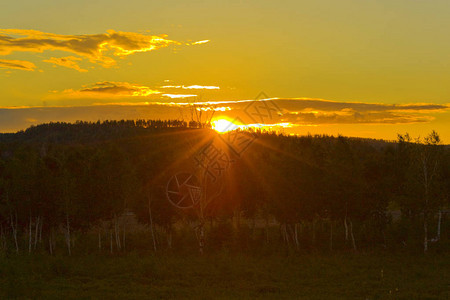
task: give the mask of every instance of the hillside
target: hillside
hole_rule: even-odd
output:
[[[204,240],[199,240],[201,251],[211,251],[223,247],[246,249],[267,244],[277,247],[291,247],[295,249],[336,249],[407,248],[415,251],[424,246],[436,250],[448,247],[447,235],[440,233],[449,231],[448,216],[438,212],[448,207],[450,160],[449,149],[437,144],[418,144],[404,139],[396,143],[377,140],[326,136],[285,136],[267,132],[241,131],[220,135],[210,129],[179,121],[146,121],[142,120],[68,124],[64,123],[44,124],[13,134],[0,134],[0,224],[13,234],[4,235],[3,250],[20,252],[26,249],[53,252],[58,240],[65,240],[67,251],[84,251],[71,244],[73,237],[89,240],[86,233],[98,230],[99,240],[115,237],[115,251],[125,251],[125,234],[132,234],[121,216],[132,213],[139,223],[157,232],[153,248],[169,248],[186,243],[195,248],[195,244],[181,237],[185,232],[201,234]],[[187,174],[195,175],[198,198],[180,191],[175,201],[168,193],[174,183]],[[387,211],[393,207],[402,211],[401,222],[394,222]],[[426,234],[430,245],[422,245],[424,221],[430,224]],[[140,248],[138,241],[127,243],[126,249]],[[422,182],[424,173],[430,179],[424,190]],[[427,169],[423,168],[423,156],[426,160]],[[435,231],[439,221],[440,232]],[[92,250],[96,243],[86,247]],[[191,199],[191,203],[185,204],[186,199]]]

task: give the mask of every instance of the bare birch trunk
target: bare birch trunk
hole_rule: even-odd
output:
[[[42,241],[42,234],[43,220],[43,216],[40,221],[39,234],[39,243],[43,242]]]
[[[172,249],[172,229],[170,225],[166,230],[167,238],[167,244],[169,249]]]
[[[70,224],[68,215],[66,212],[66,242],[68,250],[69,257],[70,255],[71,257],[71,243],[70,228]]]
[[[154,253],[155,252],[157,251],[156,244],[155,236],[154,231],[152,217],[152,212],[151,208],[152,196],[149,196],[149,202],[148,206],[149,210],[149,216],[150,226],[152,237]]]
[[[333,251],[333,220],[330,220],[330,251]]]
[[[101,236],[101,227],[98,231],[98,245],[99,251],[100,253],[102,249]]]
[[[285,238],[287,246],[289,246],[289,236],[287,230],[287,224],[284,224],[283,227],[283,231]]]
[[[299,250],[298,232],[298,225],[296,222],[294,226],[295,238],[295,242],[297,250]]]
[[[121,246],[119,230],[119,226],[117,221],[117,217],[115,215],[114,218],[114,232],[116,244],[117,250],[121,251]]]
[[[52,237],[53,236],[49,235],[49,250],[51,257],[53,254],[53,248],[52,241]]]
[[[357,250],[354,236],[353,231],[353,227],[351,219],[349,222],[350,228],[350,233],[352,244],[353,250],[355,251]]]
[[[32,243],[32,220],[31,215],[30,213],[29,222],[29,245],[28,249],[29,254],[31,253]]]
[[[55,253],[57,245],[55,234],[55,231],[52,229],[51,233],[52,239],[53,250]]]
[[[154,228],[155,234],[156,245],[157,249],[161,246],[162,246],[160,230],[158,228],[157,224],[154,224]]]
[[[15,213],[15,220],[14,220],[11,212],[11,223],[12,231],[14,239],[16,249],[16,253],[19,253],[19,248],[17,236],[17,213]]]
[[[316,247],[316,219],[314,218],[312,222],[312,244],[314,250]]]
[[[4,250],[5,248],[5,243],[4,236],[3,227],[1,223],[0,225],[0,233],[1,245],[1,249]]]
[[[35,229],[35,233],[34,248],[36,251],[37,246],[39,231],[40,218],[39,215],[36,219]]]
[[[424,220],[423,224],[424,228],[424,253],[427,253],[428,249],[428,228],[427,215],[428,214],[424,213]]]
[[[49,247],[50,255],[53,255],[54,251],[56,247],[56,245],[54,239],[54,233],[52,228],[50,229],[49,238]]]
[[[252,218],[252,222],[251,235],[252,239],[254,239],[256,224],[256,218],[254,215]]]
[[[111,228],[110,230],[110,252],[112,255],[113,251],[113,234]]]
[[[293,237],[292,229],[290,225],[291,224],[286,224],[286,232],[288,237],[292,242],[292,244],[295,244],[295,241]]]
[[[127,220],[123,219],[123,233],[122,246],[125,251],[126,234],[126,221]]]
[[[383,247],[386,248],[387,248],[387,244],[386,235],[384,229],[382,230],[383,242]]]
[[[348,242],[348,230],[347,219],[345,216],[344,220],[345,236],[345,241]]]
[[[441,226],[442,212],[443,211],[439,210],[438,217],[437,233],[437,235],[436,240],[438,241],[440,240],[441,230]]]
[[[204,243],[205,239],[204,234],[204,227],[203,222],[201,225],[200,223],[199,234],[199,251],[202,256],[204,253]]]
[[[240,228],[241,226],[241,214],[240,207],[237,211],[237,227]]]
[[[54,242],[54,236],[53,229],[50,229],[49,236],[49,249],[50,255],[53,255],[55,247]]]

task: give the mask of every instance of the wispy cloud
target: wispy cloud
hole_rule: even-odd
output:
[[[130,97],[146,97],[144,101],[162,106],[166,105],[182,107],[195,106],[196,109],[203,111],[215,111],[225,117],[233,119],[237,117],[245,124],[255,124],[254,114],[261,116],[265,114],[270,117],[256,118],[258,122],[268,124],[288,123],[300,126],[309,126],[343,124],[408,124],[432,122],[436,117],[436,113],[450,111],[450,104],[421,103],[403,104],[386,104],[380,103],[336,101],[310,98],[274,98],[254,100],[216,101],[212,100],[204,101],[195,93],[182,93],[186,91],[207,90],[219,90],[219,86],[195,85],[169,85],[156,87],[124,82],[98,82],[92,85],[76,90],[71,89],[60,92],[54,94],[53,100],[60,98],[79,99],[93,99],[112,100],[107,102],[111,103],[118,102],[123,103],[129,101],[132,106],[138,102]],[[269,102],[273,102],[276,111],[265,111],[270,107]],[[218,109],[224,106],[228,109]],[[90,104],[86,101],[79,103]],[[166,99],[171,99],[170,104]]]
[[[272,98],[257,101],[251,100],[223,101],[209,101],[205,102],[177,103],[174,105],[184,106],[193,105],[199,109],[206,111],[211,110],[223,112],[222,116],[233,119],[237,117],[246,124],[251,124],[255,120],[249,117],[249,113],[253,110],[259,114],[264,114],[268,115],[265,109],[269,106],[263,105],[263,101],[269,101],[274,103],[281,111],[271,114],[270,118],[264,118],[264,123],[269,124],[286,123],[305,126],[317,125],[350,124],[406,124],[430,122],[435,119],[435,113],[450,111],[450,104],[433,104],[425,103],[403,104],[386,104],[355,102],[347,102],[333,101],[321,99],[299,98],[285,99],[287,98]],[[175,95],[170,98],[186,98],[180,95]],[[219,106],[228,108],[226,110],[216,109]]]
[[[210,40],[200,40],[202,41],[197,41],[190,44],[192,45],[199,45],[204,44],[210,42]]]
[[[28,61],[16,60],[10,60],[0,59],[0,69],[13,69],[29,71],[34,71],[34,70],[36,67],[34,63]]]
[[[61,91],[51,91],[51,94],[46,97],[51,100],[68,98],[71,99],[99,99],[115,97],[149,97],[150,100],[165,99],[183,99],[187,98],[198,97],[198,94],[186,93],[188,89],[192,92],[194,90],[218,90],[221,88],[217,86],[193,85],[165,86],[153,87],[134,83],[122,82],[102,81],[90,85],[86,85],[81,88],[77,89],[72,88]],[[61,65],[77,69],[76,60],[73,63],[73,57],[67,57],[62,60],[53,58],[47,61],[59,65]],[[163,93],[160,89],[165,91]]]
[[[354,102],[346,102],[332,101],[320,99],[275,99],[276,103],[283,109],[282,119],[291,123],[308,125],[319,124],[398,124],[428,122],[435,118],[429,114],[431,113],[449,110],[450,106],[446,104],[389,104]]]
[[[193,94],[164,94],[161,96],[167,97],[173,99],[180,99],[193,97],[197,97],[197,95]]]
[[[16,51],[27,52],[43,52],[47,50],[57,50],[72,53],[89,60],[90,62],[100,64],[105,67],[110,67],[116,64],[116,60],[111,56],[121,57],[140,52],[147,52],[152,51],[172,45],[180,45],[184,43],[168,39],[166,35],[148,35],[139,33],[108,30],[107,33],[95,34],[73,35],[67,35],[48,33],[35,30],[11,29],[0,29],[0,55],[8,55]]]
[[[160,91],[152,89],[146,86],[124,82],[113,82],[105,81],[103,82],[98,82],[92,85],[83,87],[82,89],[77,90],[69,89],[65,90],[61,93],[56,92],[59,96],[75,98],[100,98],[123,97],[144,97],[161,93]]]
[[[159,88],[166,89],[197,89],[214,90],[218,90],[221,88],[218,86],[211,86],[195,85],[191,85],[187,86],[183,85],[164,85],[166,86],[162,86]]]
[[[148,97],[144,97],[140,102],[132,102],[127,100],[116,103],[98,103],[98,105],[57,107],[0,107],[0,131],[13,131],[23,129],[33,124],[55,121],[61,121],[72,122],[78,120],[94,121],[112,119],[135,119],[146,118],[169,119],[180,119],[189,120],[193,109],[204,112],[205,117],[210,116],[214,113],[214,117],[230,119],[239,118],[244,126],[252,126],[250,122],[246,122],[245,111],[249,109],[249,105],[259,105],[260,103],[249,100],[234,101],[182,102],[151,101],[147,102]],[[429,122],[440,116],[436,113],[445,113],[442,118],[449,118],[450,104],[404,104],[400,105],[328,101],[320,99],[272,99],[267,101],[275,101],[282,111],[281,115],[277,114],[263,124],[257,126],[267,128],[280,126],[288,129],[292,126],[294,131],[301,126],[317,126],[325,125],[329,126],[335,124],[337,129],[342,124],[352,124],[360,127],[364,124],[379,124],[396,125]],[[114,97],[115,95],[138,96],[142,95],[147,87],[125,83],[111,82],[103,82],[84,88],[77,92],[104,95],[106,99]],[[164,99],[163,95],[155,95],[156,99]]]
[[[64,57],[58,58],[52,57],[48,60],[44,60],[44,62],[52,63],[52,64],[68,68],[74,69],[80,72],[87,72],[87,70],[82,68],[78,65],[78,61],[81,61],[82,59],[77,57],[71,56],[67,56],[69,57]]]

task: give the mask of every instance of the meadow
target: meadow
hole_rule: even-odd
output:
[[[450,256],[442,254],[421,255],[382,253],[337,253],[332,255],[291,253],[262,255],[239,255],[223,252],[201,256],[197,254],[157,254],[95,255],[71,256],[23,255],[0,258],[0,298],[5,299],[169,299],[249,299],[253,298],[268,299],[450,299]]]

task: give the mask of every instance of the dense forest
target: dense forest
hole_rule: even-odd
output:
[[[221,135],[204,125],[180,121],[140,120],[134,121],[78,122],[74,124],[54,123],[35,126],[16,134],[0,134],[0,252],[10,255],[14,253],[123,253],[131,251],[197,251],[199,238],[207,251],[227,250],[232,251],[363,251],[383,249],[390,251],[449,251],[450,148],[442,144],[437,133],[433,132],[422,139],[399,133],[397,142],[330,136],[292,136],[256,130],[239,132],[250,142],[240,152],[227,146],[231,133]],[[202,184],[202,199],[188,208],[175,207],[168,199],[169,181],[181,172],[197,174]],[[211,150],[213,144],[220,157],[205,164],[205,149]]]

